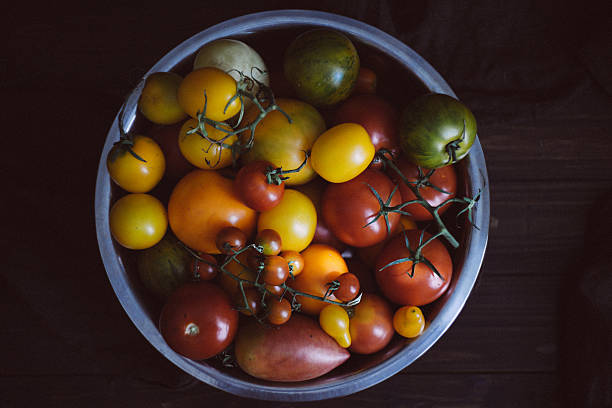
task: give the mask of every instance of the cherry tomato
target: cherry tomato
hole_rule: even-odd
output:
[[[268,301],[268,313],[267,320],[272,324],[277,325],[281,325],[285,323],[290,319],[292,313],[291,304],[287,299],[283,298],[278,300],[274,299]]]
[[[420,244],[426,242],[432,236],[419,230],[413,230],[398,234],[389,241],[377,258],[375,270],[377,283],[385,296],[391,301],[400,305],[406,305],[421,306],[432,302],[441,296],[447,289],[451,281],[453,267],[451,258],[448,251],[440,239],[435,239],[423,247],[421,251],[421,256],[434,266],[440,276],[435,273],[422,259],[413,266],[413,261],[408,260],[389,266],[392,262],[407,258],[415,259],[413,253]],[[407,240],[411,250],[406,245]]]
[[[281,202],[275,207],[270,210],[261,213],[258,220],[257,226],[258,232],[268,228],[277,231],[281,238],[283,250],[294,250],[299,252],[305,249],[309,245],[313,238],[317,221],[317,217],[316,210],[311,200],[303,194],[295,190],[290,189],[286,189]]]
[[[325,295],[329,287],[328,283],[336,279],[341,275],[349,271],[345,261],[337,250],[327,245],[321,244],[311,244],[302,254],[304,261],[304,268],[301,274],[293,280],[289,279],[286,283],[292,288],[302,292],[321,297]],[[295,298],[301,305],[301,311],[313,315],[317,315],[328,303],[319,300],[299,295]],[[339,300],[332,294],[327,297],[331,300]]]
[[[283,286],[278,286],[270,285],[266,284],[265,287],[271,294],[279,298],[281,298],[285,292],[285,288],[281,287]]]
[[[135,193],[126,195],[115,202],[110,211],[109,218],[111,232],[114,239],[121,245],[126,248],[136,250],[150,248],[159,242],[164,236],[167,229],[168,221],[165,207],[158,199],[148,194]]]
[[[349,318],[345,309],[339,305],[329,304],[321,310],[319,317],[319,323],[322,329],[329,335],[336,340],[339,345],[344,348],[348,348],[351,344],[351,336],[349,330]]]
[[[376,92],[377,84],[377,76],[375,72],[371,69],[366,67],[360,67],[357,78],[355,86],[353,90],[353,94],[373,94]]]
[[[146,78],[145,83],[138,101],[138,106],[139,110],[147,119],[156,124],[169,125],[179,122],[187,116],[185,112],[178,103],[177,97],[177,93],[180,83],[184,80],[181,76],[173,72],[156,72],[151,74]]]
[[[191,266],[191,270],[195,278],[203,281],[212,280],[217,276],[218,272],[218,268],[216,260],[212,255],[201,253],[197,254],[202,260],[192,257]]]
[[[364,247],[374,245],[381,242],[395,231],[399,224],[401,215],[397,212],[389,212],[386,217],[381,214],[377,219],[382,207],[374,192],[375,191],[386,206],[396,206],[402,203],[402,197],[397,189],[391,197],[395,186],[387,176],[377,170],[367,169],[357,177],[347,182],[328,185],[322,199],[322,212],[324,220],[336,237],[346,244],[357,247]],[[387,229],[386,218],[389,223],[389,230]]]
[[[360,289],[360,283],[358,277],[354,274],[349,272],[341,275],[336,279],[339,283],[339,287],[334,291],[334,295],[342,302],[348,302],[356,298],[359,293]]]
[[[225,269],[227,273],[218,273],[217,280],[221,287],[230,295],[232,299],[235,299],[241,294],[239,282],[235,279],[228,275],[228,273],[247,281],[254,282],[256,278],[256,270],[249,267],[246,262],[248,255],[246,250],[237,256],[238,262],[233,259],[226,265]],[[252,287],[252,284],[247,283],[243,283],[243,288]]]
[[[124,190],[133,193],[146,193],[153,189],[163,177],[165,169],[165,157],[160,147],[152,138],[140,135],[135,135],[132,140],[133,144],[131,145],[119,142],[114,145],[109,152],[106,162],[111,179]]]
[[[235,184],[237,193],[243,202],[252,209],[262,212],[273,208],[280,202],[284,193],[285,186],[283,181],[279,180],[278,184],[268,179],[267,174],[275,168],[273,164],[264,160],[256,160],[244,165],[239,171],[235,180]]]
[[[299,252],[295,251],[284,251],[279,255],[287,261],[289,268],[289,270],[295,279],[302,271],[304,267],[304,258]]]
[[[199,127],[197,120],[191,118],[184,122],[179,132],[178,141],[179,147],[182,154],[192,165],[205,170],[225,168],[233,163],[232,151],[229,147],[238,140],[237,135],[229,135],[221,130],[207,124],[205,124],[206,133],[208,138],[215,141],[222,141],[223,144],[213,143],[206,139],[199,131],[195,133],[187,133]],[[224,127],[220,125],[223,129],[232,130],[228,127]]]
[[[199,282],[184,284],[172,294],[162,309],[159,324],[161,334],[169,346],[175,351],[189,358],[196,360],[206,359],[214,356],[224,350],[233,340],[238,327],[238,312],[233,309],[230,299],[224,291],[214,284],[207,282]]]
[[[269,229],[263,229],[258,232],[255,240],[255,244],[263,248],[263,255],[267,256],[272,255],[277,255],[281,252],[282,242],[280,235],[275,230]]]
[[[277,255],[271,255],[264,258],[263,278],[264,282],[270,285],[275,286],[280,285],[286,281],[289,275],[289,267],[287,261],[283,258]]]
[[[421,310],[415,306],[404,306],[395,311],[393,318],[393,325],[396,332],[402,336],[408,338],[414,338],[419,336],[423,332],[425,325],[425,319]]]
[[[435,207],[442,205],[445,201],[456,196],[457,186],[457,178],[455,168],[451,165],[442,167],[434,170],[423,168],[419,169],[416,165],[404,159],[399,161],[397,166],[405,178],[414,186],[418,188],[419,193],[430,206]],[[422,204],[414,203],[404,207],[403,210],[411,214],[409,217],[417,221],[427,221],[433,219],[433,215]],[[411,189],[407,186],[403,180],[393,169],[389,169],[388,173],[391,177],[399,186],[403,201],[410,201],[418,199]],[[441,216],[450,206],[450,203],[440,208],[438,212]]]
[[[252,148],[240,158],[246,162],[257,160],[265,160],[284,170],[298,169],[306,157],[304,152],[310,151],[315,140],[325,129],[325,121],[319,112],[312,106],[304,102],[293,99],[277,98],[275,103],[290,117],[291,121],[279,111],[270,112],[258,123],[254,133],[254,140]],[[284,181],[287,186],[304,184],[313,179],[316,175],[311,165],[310,157],[306,164],[299,172],[287,174],[288,179]],[[253,106],[245,115],[242,123],[252,123],[261,112]],[[240,135],[244,142],[251,137],[250,132],[246,132]]]
[[[355,306],[353,315],[350,319],[349,328],[352,341],[350,351],[360,354],[371,354],[379,351],[385,347],[390,341],[394,334],[392,309],[387,301],[383,298],[377,295],[369,293],[365,293],[362,297],[360,303]]]
[[[243,231],[238,228],[233,226],[221,228],[216,237],[216,246],[219,251],[227,255],[231,255],[243,248],[245,246],[247,239],[246,235]]]
[[[340,183],[348,181],[354,178],[367,168],[374,156],[375,149],[365,128],[361,125],[354,123],[343,123],[329,129],[318,137],[312,147],[311,156],[313,170],[326,180],[333,183]]]
[[[234,296],[234,303],[240,312],[241,313],[246,316],[258,316],[262,308],[261,299],[262,299],[262,295],[257,288],[251,286],[244,288],[244,296],[239,289]]]
[[[399,153],[398,128],[399,115],[394,106],[379,96],[372,94],[365,94],[351,97],[340,106],[336,112],[334,119],[334,123],[345,123],[349,122],[361,124],[366,130],[374,147],[377,152],[381,149],[385,149],[390,151],[395,156]],[[379,169],[382,163],[376,161],[371,164]]]
[[[168,215],[171,228],[175,235],[184,243],[191,248],[205,253],[214,254],[220,253],[216,245],[216,236],[222,228],[233,225],[243,231],[249,238],[253,234],[256,224],[257,213],[242,203],[235,194],[232,180],[223,177],[213,170],[194,170],[179,181],[171,194],[168,205]]]
[[[193,118],[197,119],[197,114],[203,112],[206,104],[205,116],[216,121],[223,121],[230,118],[238,113],[241,109],[242,104],[239,98],[231,99],[237,94],[237,85],[235,80],[228,74],[218,68],[210,67],[203,67],[195,70],[189,73],[183,80],[178,88],[177,95],[179,104],[186,113]]]

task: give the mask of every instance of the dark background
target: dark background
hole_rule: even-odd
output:
[[[2,143],[3,221],[0,291],[0,406],[89,407],[294,406],[241,399],[200,383],[176,368],[147,343],[125,315],[109,284],[98,251],[94,222],[94,184],[105,135],[124,98],[150,66],[183,40],[223,20],[252,12],[284,8],[321,9],[360,19],[404,41],[435,67],[476,116],[489,173],[492,201],[489,245],[480,278],[460,317],[437,344],[414,364],[377,386],[338,400],[300,404],[305,406],[496,407],[612,406],[610,365],[611,255],[612,126],[611,21],[603,2],[537,1],[390,1],[264,2],[112,3],[86,6],[17,4],[4,6],[3,39],[5,53],[0,59],[3,134]]]

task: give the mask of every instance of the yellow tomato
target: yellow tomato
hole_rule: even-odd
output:
[[[320,297],[324,296],[328,288],[328,284],[337,279],[340,275],[348,272],[348,268],[345,261],[337,250],[330,246],[322,244],[311,244],[302,254],[304,261],[304,267],[301,273],[294,280],[290,279],[287,282],[289,286],[298,291]],[[301,305],[301,311],[313,315],[317,315],[328,304],[320,300],[299,295],[295,298]],[[327,297],[331,300],[337,301],[339,300],[332,294]]]
[[[270,112],[258,124],[254,133],[254,142],[252,148],[242,158],[247,162],[258,160],[265,160],[284,170],[298,169],[306,157],[304,152],[310,151],[316,139],[325,129],[325,122],[322,116],[315,108],[308,104],[297,100],[278,98],[276,101],[278,106],[291,117],[291,122],[279,111]],[[307,163],[299,172],[287,174],[286,185],[300,185],[312,180],[316,175],[311,165],[312,160],[308,159]],[[246,113],[243,123],[252,123],[260,112],[257,108],[253,107]],[[251,135],[248,131],[240,136],[246,141]]]
[[[119,199],[111,208],[109,218],[111,233],[115,240],[121,245],[129,249],[144,249],[152,247],[160,241],[164,236],[166,232],[168,223],[166,210],[162,203],[156,198],[148,194],[137,193],[135,194],[129,194]]]
[[[317,221],[317,217],[316,210],[311,200],[304,194],[295,190],[290,189],[286,189],[279,204],[273,208],[260,214],[257,227],[258,231],[269,229],[275,230],[281,236],[282,247],[283,251],[302,251],[308,246],[314,237]]]
[[[413,338],[418,336],[423,332],[425,325],[425,319],[421,310],[415,306],[403,306],[396,311],[393,317],[393,326],[396,332],[402,336],[408,338]]]
[[[186,121],[181,128],[178,140],[180,150],[184,157],[193,165],[199,168],[207,170],[224,168],[232,164],[232,153],[230,148],[210,142],[198,133],[194,133],[188,134],[187,132],[198,127],[198,120],[190,118]],[[205,124],[208,138],[218,141],[227,136],[225,132],[209,125]],[[231,135],[224,140],[223,145],[232,145],[237,139],[237,135]],[[228,126],[226,130],[231,130]]]
[[[363,126],[353,123],[345,123],[330,128],[318,137],[312,148],[311,157],[313,169],[323,178],[330,182],[339,183],[349,181],[358,175],[368,167],[374,157],[375,149],[367,132]]]
[[[144,193],[153,189],[159,182],[163,176],[165,169],[165,157],[160,147],[153,139],[146,136],[138,135],[133,137],[133,146],[120,143],[115,144],[107,156],[107,169],[112,180],[123,189],[132,193]],[[139,159],[130,153],[130,149],[134,153],[143,160]]]
[[[138,102],[138,108],[143,115],[152,122],[157,124],[168,125],[179,122],[187,116],[185,112],[178,103],[177,94],[179,86],[183,79],[180,75],[172,72],[157,72],[148,76],[146,80]]]
[[[218,68],[210,67],[205,67],[193,71],[186,76],[181,83],[178,89],[178,100],[179,104],[186,113],[193,118],[197,118],[198,113],[202,113],[206,104],[205,116],[216,121],[223,121],[230,118],[240,112],[242,102],[237,98],[230,103],[229,102],[237,94],[237,85],[235,80],[228,74]]]
[[[329,304],[321,310],[319,317],[319,323],[322,329],[329,335],[336,340],[339,345],[344,348],[348,348],[351,344],[351,339],[349,329],[349,319],[348,314],[344,308],[338,305],[333,304]]]

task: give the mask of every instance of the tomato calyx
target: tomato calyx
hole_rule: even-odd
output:
[[[126,151],[130,153],[132,156],[138,160],[146,163],[147,161],[139,155],[132,149],[134,145],[134,141],[132,136],[129,132],[125,132],[123,124],[123,119],[125,108],[125,101],[121,108],[118,117],[118,126],[120,137],[118,141],[113,144],[113,148],[109,154],[110,161],[115,161],[116,157]]]
[[[308,151],[304,151],[305,157],[303,161],[297,168],[288,170],[284,170],[280,167],[268,166],[265,174],[268,184],[280,185],[286,180],[290,178],[283,175],[291,173],[297,173],[303,169],[306,164],[308,159],[310,155]]]
[[[404,202],[391,209],[400,209],[411,204],[419,204],[431,213],[439,235],[445,238],[448,243],[454,248],[458,247],[459,243],[449,231],[441,218],[440,211],[444,207],[453,203],[458,203],[463,206],[462,210],[456,215],[458,217],[467,212],[467,219],[471,226],[478,229],[473,220],[473,212],[476,205],[480,198],[481,193],[480,189],[473,198],[467,197],[452,197],[433,207],[421,194],[420,189],[424,187],[428,187],[433,188],[440,192],[448,194],[449,193],[439,188],[428,180],[435,170],[433,169],[424,175],[419,165],[419,177],[416,182],[408,180],[392,159],[391,159],[384,153],[380,156],[387,166],[393,170],[407,187],[412,191],[416,199]],[[411,215],[405,212],[403,214]],[[381,205],[381,212],[383,208]],[[453,142],[459,142],[458,140]]]
[[[368,183],[366,183],[367,186],[378,201],[380,208],[376,214],[372,215],[373,219],[363,226],[363,229],[367,227],[378,220],[381,216],[384,218],[385,224],[387,231],[387,236],[389,236],[391,232],[390,222],[389,221],[388,214],[393,212],[398,213],[404,215],[409,215],[411,214],[401,209],[411,203],[409,202],[405,202],[398,205],[392,206],[390,204],[392,199],[394,195],[397,191],[399,187],[398,185],[395,185],[386,202],[382,199],[379,193]]]
[[[412,278],[415,272],[417,264],[422,263],[426,265],[431,271],[443,281],[445,281],[444,277],[440,273],[433,264],[422,253],[423,248],[428,244],[443,234],[441,232],[430,237],[427,241],[423,242],[425,230],[422,230],[419,238],[419,242],[414,250],[411,248],[410,243],[406,234],[405,230],[403,231],[404,237],[404,245],[409,252],[410,256],[398,259],[387,264],[378,270],[381,271],[389,267],[405,262],[412,262],[410,270],[405,273]]]
[[[447,144],[445,148],[449,158],[447,165],[453,164],[457,162],[457,157],[456,152],[461,148],[460,143],[464,142],[466,133],[466,123],[464,118],[463,123],[463,127],[462,132],[460,138],[452,141]]]

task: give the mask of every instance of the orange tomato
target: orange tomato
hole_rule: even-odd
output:
[[[346,263],[339,252],[331,246],[320,244],[311,244],[302,254],[304,261],[304,268],[300,274],[294,280],[288,279],[288,285],[301,292],[321,297],[324,296],[328,288],[328,284],[334,280],[340,275],[349,272]],[[300,295],[295,298],[302,305],[301,311],[313,315],[317,315],[328,303],[315,299]],[[333,294],[329,296],[330,300],[338,301]]]
[[[214,254],[220,254],[215,242],[216,237],[220,230],[228,226],[234,226],[242,230],[249,238],[253,235],[256,225],[257,213],[242,203],[235,193],[232,180],[223,177],[213,170],[196,170],[189,173],[178,182],[171,195],[168,205],[168,214],[170,226],[176,237],[191,248],[205,253]]]

